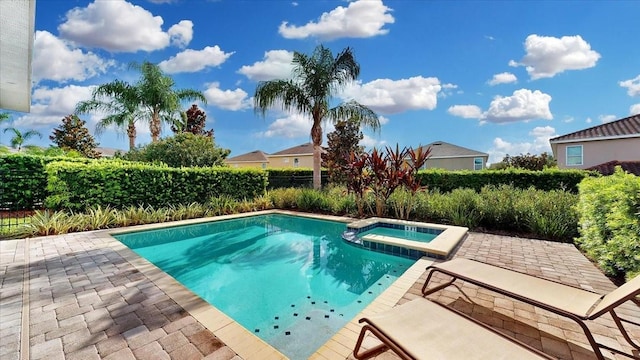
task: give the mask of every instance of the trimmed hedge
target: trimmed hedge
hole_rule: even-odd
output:
[[[31,210],[35,208],[41,207],[47,195],[46,189],[47,181],[47,177],[45,171],[45,165],[51,162],[64,160],[65,161],[80,163],[86,163],[92,160],[84,158],[51,157],[17,154],[0,155],[0,206],[8,208],[12,210]]]
[[[313,188],[313,170],[306,168],[282,168],[280,169],[274,168],[267,170],[268,176],[268,189],[287,188],[293,187],[298,188],[300,187]],[[324,188],[328,183],[328,173],[326,169],[322,169],[321,174],[321,181]]]
[[[615,174],[606,177],[585,179],[580,185],[579,190],[580,197],[578,208],[580,214],[579,225],[580,237],[575,239],[576,244],[583,250],[610,276],[626,275],[627,281],[640,273],[640,177],[624,172],[620,167],[616,167]]]
[[[438,189],[442,192],[448,192],[460,188],[469,188],[479,192],[485,185],[510,185],[517,188],[526,189],[530,187],[545,191],[558,190],[564,190],[573,193],[578,193],[578,184],[585,178],[599,175],[599,173],[582,170],[571,170],[549,169],[541,171],[536,171],[517,169],[472,171],[468,170],[453,171],[438,169],[419,170],[417,177],[422,185],[432,189]]]
[[[48,183],[47,189],[50,193],[45,202],[47,208],[54,209],[83,210],[90,207],[101,206],[110,206],[116,208],[143,205],[162,207],[197,202],[201,203],[214,196],[226,195],[237,199],[250,198],[264,194],[267,180],[266,173],[260,170],[246,169],[241,170],[226,168],[171,168],[166,166],[114,161],[104,162],[97,161],[86,164],[63,162],[51,163],[47,165]]]

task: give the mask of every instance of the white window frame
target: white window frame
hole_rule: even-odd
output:
[[[289,158],[284,158],[283,161],[285,163],[289,163]]]
[[[299,166],[299,160],[298,158],[294,158],[293,165],[294,168],[298,168]]]
[[[481,170],[484,168],[484,159],[481,157],[474,157],[474,171]],[[478,164],[475,162],[478,160],[480,160],[480,163]],[[481,166],[478,169],[477,165]]]
[[[565,162],[566,166],[580,166],[584,164],[584,152],[583,145],[570,145],[572,146],[567,146],[565,150]],[[570,159],[569,150],[571,148],[579,148],[580,150],[580,158],[579,163],[570,163],[569,160]],[[570,157],[574,158],[578,157],[575,154]]]
[[[261,166],[262,169],[266,169],[267,165],[266,163],[262,163]]]

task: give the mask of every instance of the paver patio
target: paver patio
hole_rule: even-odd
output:
[[[1,242],[0,269],[1,284],[0,305],[0,358],[5,359],[180,359],[239,359],[243,349],[228,347],[173,298],[160,282],[143,272],[125,255],[113,248],[113,242],[107,241],[104,231],[99,231]],[[526,304],[516,302],[468,284],[451,287],[430,296],[434,300],[450,305],[533,346],[562,359],[589,359],[595,358],[581,330],[572,322]],[[454,256],[479,260],[598,292],[608,292],[616,287],[572,245],[471,232]],[[588,323],[597,340],[627,352],[631,351],[609,317]],[[427,274],[423,274],[398,303],[418,297]],[[640,322],[640,310],[628,306],[626,315]],[[632,327],[631,336],[640,340],[640,329]],[[626,358],[605,351],[605,356],[617,359]],[[394,358],[393,354],[383,353],[378,359]]]

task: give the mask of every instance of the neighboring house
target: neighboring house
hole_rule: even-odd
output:
[[[640,161],[622,161],[624,162],[616,161],[612,161],[587,168],[587,170],[594,170],[599,172],[603,175],[613,175],[616,166],[620,166],[623,171],[640,176]]]
[[[238,168],[255,167],[266,169],[269,163],[268,154],[265,153],[259,150],[256,150],[248,153],[225,159],[225,163],[232,167]]]
[[[439,168],[449,170],[480,170],[485,169],[489,154],[466,148],[441,141],[437,141],[421,147],[425,149],[431,146],[431,153],[423,169],[428,168]]]
[[[269,166],[273,168],[313,168],[313,143],[307,143],[305,144],[299,145],[268,155],[269,161]]]
[[[585,129],[550,139],[550,144],[559,168],[571,168],[584,169],[601,166],[606,167],[606,163],[614,161],[623,162],[640,162],[640,114],[632,116]]]
[[[100,153],[102,157],[109,158],[110,158],[114,157],[117,152],[121,153],[122,154],[126,153],[127,151],[119,149],[114,148],[100,147],[96,147],[95,150]]]

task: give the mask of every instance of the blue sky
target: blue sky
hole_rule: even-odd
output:
[[[137,74],[126,70],[130,61],[157,63],[176,80],[176,88],[200,89],[207,98],[207,127],[215,130],[216,144],[232,150],[231,157],[258,149],[269,153],[310,141],[310,122],[302,116],[274,109],[264,118],[257,116],[251,106],[257,81],[288,77],[293,51],[309,53],[320,43],[336,52],[351,46],[361,67],[360,79],[342,92],[336,101],[354,99],[376,110],[384,124],[378,134],[365,131],[364,145],[368,147],[389,145],[414,146],[440,140],[491,154],[489,162],[499,162],[505,154],[551,152],[547,139],[640,112],[640,41],[637,26],[640,1],[428,1],[358,0],[354,1],[206,0],[41,0],[37,1],[33,67],[32,113],[12,113],[13,125],[20,129],[37,129],[44,137],[30,143],[49,146],[48,136],[74,108],[78,101],[88,99],[94,86],[117,79],[135,82]],[[127,137],[113,129],[98,137],[101,146],[127,149]],[[137,144],[150,142],[148,126],[139,126]],[[83,115],[92,133],[101,114]],[[325,134],[333,128],[327,124]],[[163,136],[172,134],[165,128]]]

